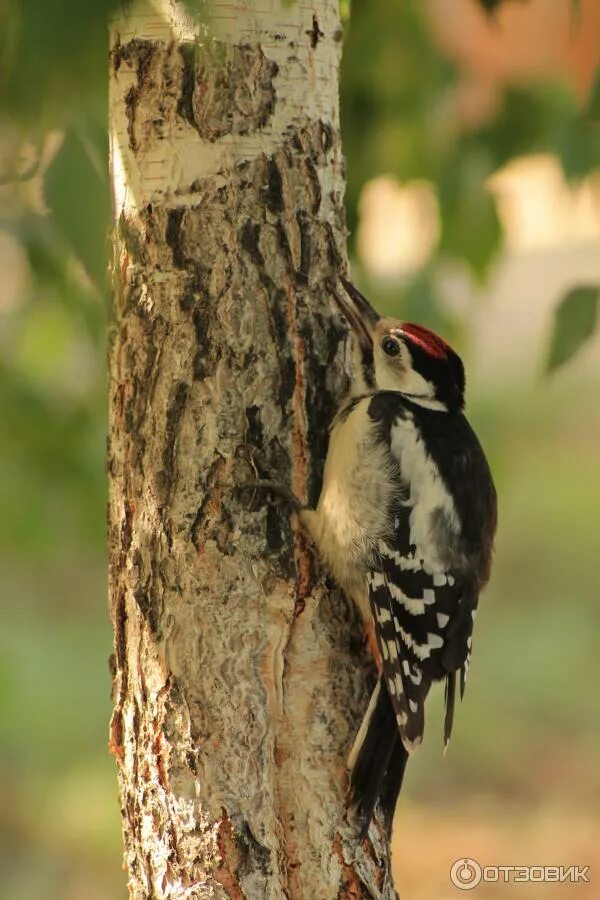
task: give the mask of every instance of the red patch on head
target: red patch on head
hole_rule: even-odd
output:
[[[419,346],[431,356],[441,359],[447,358],[452,351],[448,344],[433,332],[422,326],[411,323],[403,323],[402,330],[410,339],[414,343]]]

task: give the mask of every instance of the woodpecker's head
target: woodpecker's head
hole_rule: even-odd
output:
[[[353,285],[345,279],[341,278],[347,297],[334,295],[340,308],[350,324],[359,344],[363,371],[366,383],[378,390],[398,391],[421,400],[440,405],[451,411],[463,410],[464,402],[465,378],[462,360],[440,337],[422,326],[394,319],[381,317]]]

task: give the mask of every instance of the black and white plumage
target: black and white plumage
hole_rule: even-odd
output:
[[[496,521],[496,496],[485,454],[464,415],[464,371],[459,357],[444,341],[423,327],[380,317],[350,283],[343,281],[346,295],[336,297],[357,338],[358,360],[355,390],[333,422],[320,499],[316,510],[302,509],[299,517],[340,584],[359,606],[367,627],[372,621],[380,657],[380,677],[349,760],[353,793],[363,830],[367,829],[378,799],[390,828],[408,754],[422,741],[425,703],[432,682],[443,681],[446,693],[444,740],[448,742],[452,727],[457,678],[462,696],[469,663],[473,625],[480,591],[488,579]]]

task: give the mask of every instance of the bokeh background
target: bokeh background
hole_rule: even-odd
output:
[[[600,0],[355,0],[342,3],[346,34],[341,86],[350,247],[356,281],[380,309],[436,327],[462,351],[469,375],[469,413],[489,454],[500,494],[500,520],[494,577],[480,610],[469,687],[449,751],[442,760],[439,710],[429,709],[428,741],[410,766],[394,832],[397,883],[409,900],[439,900],[460,895],[447,879],[452,861],[467,855],[486,865],[591,865],[591,885],[480,885],[473,897],[589,898],[600,896],[600,530],[599,526],[600,340],[596,327],[600,265]],[[111,635],[106,612],[104,338],[109,190],[106,167],[106,17],[116,0],[7,1],[0,9],[0,893],[13,900],[120,900],[125,897],[115,773],[107,748]]]

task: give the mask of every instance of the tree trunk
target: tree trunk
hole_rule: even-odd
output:
[[[118,762],[126,862],[133,898],[392,898],[388,843],[377,829],[361,845],[346,817],[346,758],[368,698],[372,670],[363,648],[357,615],[343,596],[327,587],[317,561],[286,509],[237,486],[252,476],[246,444],[261,447],[270,467],[302,497],[316,500],[330,419],[348,383],[345,332],[331,302],[331,284],[346,269],[342,166],[338,114],[338,68],[341,39],[337,0],[316,0],[312,4],[265,2],[211,3],[209,19],[198,23],[174,3],[132,9],[112,24],[110,123],[116,222],[114,238],[115,301],[110,329],[110,410],[109,467],[110,605],[115,634],[112,748]]]

